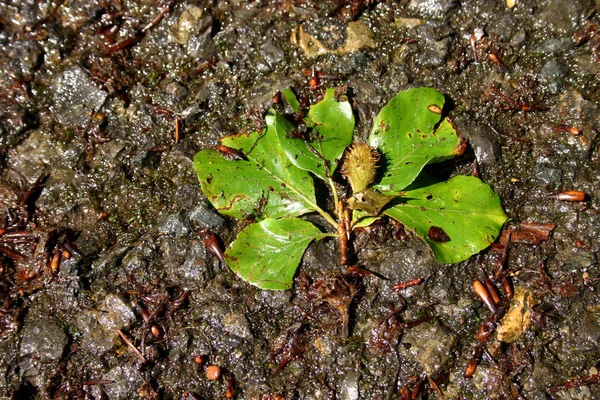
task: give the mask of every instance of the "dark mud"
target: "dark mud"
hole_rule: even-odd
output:
[[[4,398],[111,398],[225,398],[228,390],[238,399],[354,399],[397,398],[421,384],[418,395],[427,398],[461,398],[590,399],[600,397],[596,368],[600,359],[600,312],[598,252],[600,248],[600,143],[599,139],[600,35],[597,1],[520,1],[510,10],[502,0],[460,1],[447,0],[361,1],[185,2],[126,1],[5,1],[0,2],[0,219],[3,230],[0,239],[0,392]],[[196,232],[208,227],[229,244],[240,227],[216,214],[203,196],[191,165],[196,151],[216,145],[221,136],[255,128],[278,90],[289,87],[316,99],[322,89],[310,90],[305,72],[314,68],[338,79],[322,79],[321,88],[347,83],[358,121],[358,136],[365,138],[375,115],[400,89],[431,85],[446,95],[450,117],[471,146],[464,157],[430,170],[438,175],[471,174],[476,159],[480,176],[498,192],[515,228],[524,221],[555,225],[548,240],[523,239],[512,244],[505,260],[516,293],[525,293],[519,332],[510,342],[500,342],[496,332],[487,342],[480,362],[471,379],[463,377],[476,346],[476,330],[491,314],[471,289],[472,280],[496,273],[499,257],[491,250],[458,265],[440,265],[416,236],[398,240],[389,224],[356,238],[355,247],[362,266],[388,279],[349,276],[338,263],[335,241],[323,241],[309,247],[290,292],[263,292],[243,282],[205,250]],[[315,285],[345,289],[350,313],[349,340],[343,341],[340,310],[315,289]],[[546,197],[569,189],[586,192],[585,202],[567,202]],[[405,304],[391,286],[418,277],[426,278],[424,284],[401,291]],[[207,365],[220,365],[222,377],[214,382],[205,377]],[[572,388],[551,388],[575,377],[588,377]]]

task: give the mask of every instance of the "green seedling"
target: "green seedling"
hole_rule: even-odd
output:
[[[457,176],[440,183],[423,173],[424,166],[450,159],[463,151],[465,145],[449,120],[442,115],[444,96],[432,88],[418,88],[401,92],[384,107],[377,117],[367,143],[353,142],[354,120],[351,106],[345,97],[336,95],[335,89],[328,89],[323,99],[310,107],[304,119],[307,129],[300,133],[296,124],[277,111],[271,109],[266,118],[266,127],[262,131],[224,137],[218,150],[203,150],[196,154],[194,161],[203,192],[219,212],[233,218],[255,221],[244,228],[226,250],[224,257],[229,267],[244,280],[263,289],[282,290],[291,288],[296,270],[306,249],[313,240],[334,237],[338,239],[342,265],[348,262],[348,244],[354,229],[367,226],[385,215],[400,222],[413,231],[430,246],[437,260],[444,263],[457,263],[486,248],[495,240],[507,218],[499,199],[490,186],[473,176]],[[324,181],[329,187],[333,202],[330,210],[320,205],[328,203],[315,196],[315,178]],[[333,229],[325,232],[301,217],[310,213],[319,214]],[[290,108],[299,115],[299,102],[290,90],[284,90],[283,94]],[[336,181],[334,173],[343,161],[340,171],[343,178]],[[344,196],[338,196],[348,181],[349,187]]]

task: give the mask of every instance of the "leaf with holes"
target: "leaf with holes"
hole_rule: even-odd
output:
[[[324,98],[319,102],[310,107],[306,121],[309,131],[304,134],[308,137],[302,138],[297,130],[292,134],[280,130],[280,141],[290,161],[298,167],[311,172],[321,179],[326,180],[331,176],[337,167],[338,162],[347,146],[351,144],[354,130],[354,118],[351,107],[346,98],[337,99],[335,95],[335,89],[327,89]],[[290,94],[286,92],[286,98],[290,105],[297,104],[289,98]]]
[[[427,242],[432,249],[437,260],[446,263],[455,263],[465,260],[494,242],[507,218],[498,197],[489,186],[476,177],[466,176],[457,176],[447,181],[406,190],[400,203],[384,211],[386,215],[399,221]]]
[[[266,131],[225,137],[222,141],[223,145],[244,152],[247,160],[231,160],[217,151],[203,150],[195,155],[194,164],[204,193],[216,209],[223,214],[241,219],[252,216],[256,219],[297,216],[316,210],[316,204],[313,179],[307,171],[298,168],[290,162],[280,143],[280,132],[289,132],[293,125],[276,112],[266,117]]]
[[[448,119],[442,117],[442,111],[444,104],[444,96],[433,88],[418,88],[401,92],[385,106],[376,118],[369,140],[370,146],[376,148],[383,157],[383,172],[382,179],[374,188],[385,194],[402,190],[415,180],[425,165],[442,161],[461,153],[464,149],[463,142]]]

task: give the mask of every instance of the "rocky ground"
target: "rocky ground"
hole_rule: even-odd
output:
[[[598,0],[518,0],[512,9],[502,0],[262,1],[55,0],[51,2],[2,0],[0,4],[0,273],[0,392],[4,398],[103,398],[372,399],[414,398],[599,399],[600,311],[598,252],[600,248],[600,152],[598,102],[600,98],[600,25]],[[410,233],[401,236],[388,222],[354,237],[359,265],[385,278],[349,275],[338,261],[335,240],[311,244],[298,271],[293,290],[279,292],[261,291],[239,279],[206,250],[196,233],[203,227],[214,231],[227,245],[239,230],[239,224],[218,215],[200,191],[191,160],[198,150],[215,146],[224,135],[256,129],[277,91],[288,87],[315,101],[326,87],[347,84],[356,115],[358,136],[366,138],[375,115],[397,92],[410,87],[431,86],[445,94],[450,117],[470,145],[465,155],[430,172],[446,175],[478,173],[499,194],[509,217],[511,240],[463,263],[448,266],[436,262],[426,245]],[[512,305],[514,323],[477,346],[476,331],[492,315],[471,288],[472,280],[496,276],[498,268],[508,271],[514,292],[513,300],[501,289],[502,304]],[[333,287],[348,306],[350,339],[343,339],[339,306],[314,287]],[[565,201],[547,196],[569,190],[585,192],[583,201]],[[425,283],[396,293],[393,285],[422,276]],[[221,378],[209,381],[205,371],[215,365],[221,368]],[[478,365],[470,378],[464,372]]]

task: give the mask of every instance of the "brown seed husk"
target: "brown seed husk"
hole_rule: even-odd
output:
[[[379,159],[379,155],[375,149],[363,143],[356,142],[350,149],[346,150],[345,157],[341,172],[347,178],[351,185],[354,194],[363,191],[372,183],[376,176],[377,164]]]

